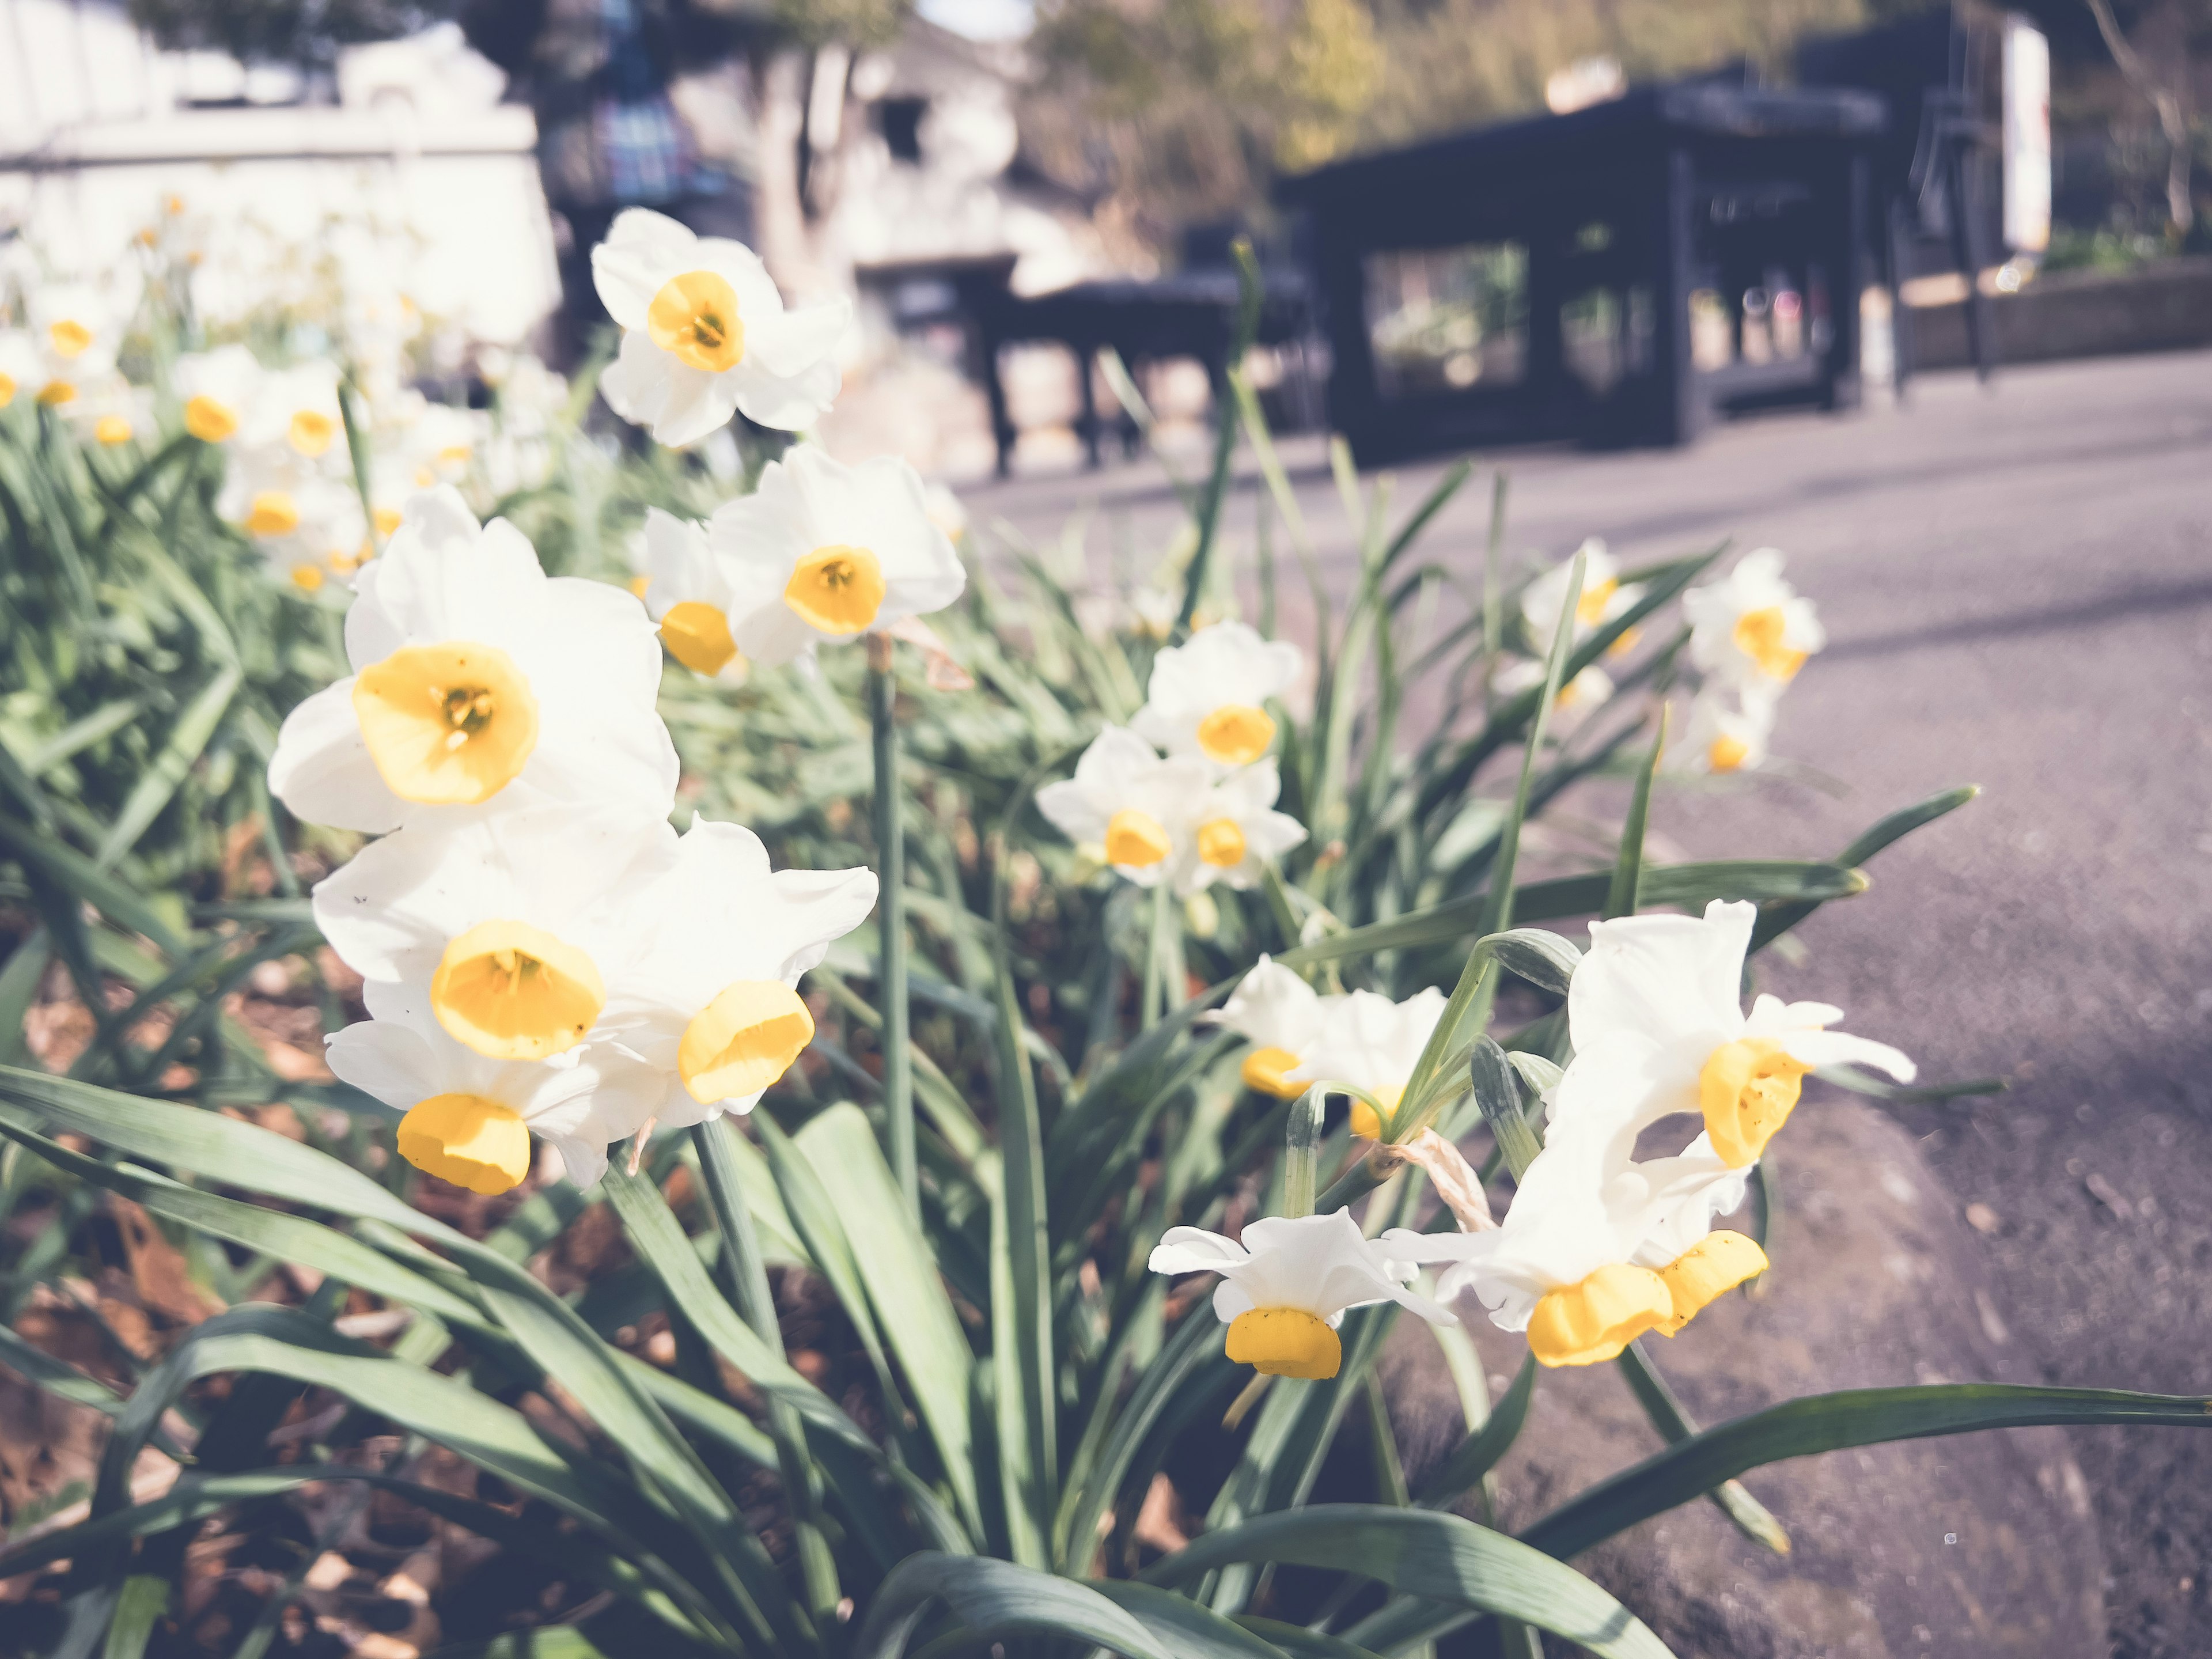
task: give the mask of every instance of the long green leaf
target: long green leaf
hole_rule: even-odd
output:
[[[1000,1105],[1000,1188],[994,1197],[991,1251],[994,1371],[999,1457],[1013,1559],[1042,1570],[1052,1564],[1052,1526],[1059,1502],[1052,1264],[1042,1139],[1035,1078],[1018,1037],[1022,1027],[1012,965],[1002,945],[994,954],[998,998],[997,1073]]]
[[[1618,1358],[1619,1367],[1656,1428],[1669,1443],[1679,1443],[1697,1433],[1698,1425],[1652,1364],[1639,1341],[1632,1341]],[[1726,1480],[1707,1495],[1749,1539],[1778,1554],[1788,1554],[1792,1546],[1785,1528],[1739,1480]]]
[[[219,1172],[225,1183],[297,1201],[305,1194],[316,1205],[434,1240],[476,1280],[494,1316],[538,1364],[560,1379],[627,1455],[681,1510],[690,1526],[719,1540],[708,1555],[732,1609],[743,1621],[765,1620],[759,1635],[805,1649],[812,1645],[801,1613],[776,1576],[757,1538],[745,1527],[698,1456],[645,1390],[577,1313],[518,1263],[406,1206],[398,1196],[334,1158],[252,1124],[171,1103],[150,1102],[74,1081],[0,1067],[0,1097],[26,1104],[49,1120],[148,1159],[186,1170]]]
[[[1737,860],[1645,868],[1638,889],[1644,908],[1664,905],[1697,910],[1713,899],[1741,899],[1776,905],[1818,903],[1863,892],[1869,884],[1863,872],[1819,860]],[[1464,939],[1480,927],[1489,901],[1486,894],[1477,894],[1391,920],[1347,931],[1282,952],[1274,959],[1296,968],[1387,950]],[[1514,913],[1523,924],[1600,913],[1613,884],[1611,872],[1597,872],[1523,884],[1516,896]]]
[[[1665,1511],[1749,1470],[1766,1464],[1845,1448],[2010,1426],[2125,1425],[2212,1428],[2212,1398],[1992,1383],[1968,1383],[1850,1390],[1801,1398],[1706,1430],[1579,1494],[1522,1535],[1533,1546],[1560,1558],[1571,1556],[1644,1519]]]
[[[172,956],[181,949],[184,943],[162,912],[119,879],[55,837],[42,835],[4,814],[0,814],[0,845],[23,864],[36,870],[76,899],[89,904],[116,925],[143,935]]]
[[[169,801],[187,773],[205,750],[244,679],[243,669],[234,662],[221,668],[179,715],[163,746],[140,775],[112,822],[94,857],[95,866],[106,869],[131,848]]]
[[[1429,1601],[1469,1611],[1508,1614],[1579,1644],[1603,1659],[1660,1659],[1670,1654],[1664,1644],[1608,1594],[1573,1570],[1526,1544],[1443,1512],[1331,1504],[1260,1516],[1200,1537],[1141,1574],[1148,1583],[1175,1583],[1234,1563],[1267,1562],[1356,1573]],[[1354,1641],[1364,1640],[1357,1628],[1346,1634]]]
[[[1704,1431],[1587,1490],[1521,1534],[1524,1541],[1560,1559],[1569,1558],[1644,1520],[1688,1502],[1725,1481],[1765,1464],[1856,1446],[2009,1426],[2124,1425],[2212,1427],[2212,1398],[1982,1383],[1855,1390],[1802,1398]],[[1409,1601],[1388,1606],[1347,1633],[1381,1651],[1435,1638],[1468,1621],[1465,1613]]]
[[[806,1124],[793,1139],[833,1201],[849,1236],[867,1298],[906,1376],[911,1392],[935,1442],[959,1511],[972,1530],[981,1533],[981,1511],[969,1409],[974,1357],[927,1242],[908,1221],[896,1185],[865,1115],[849,1103],[833,1106]]]
[[[908,1558],[884,1581],[851,1650],[851,1659],[897,1659],[932,1603],[940,1602],[979,1647],[1006,1638],[1029,1636],[1069,1638],[1101,1646],[1133,1659],[1176,1659],[1139,1620],[1089,1585],[989,1558],[948,1556],[927,1552]]]
[[[1838,862],[1851,866],[1861,865],[1901,838],[1967,804],[1980,793],[1979,786],[1968,785],[1945,791],[1884,817],[1851,842]],[[1819,907],[1810,894],[1799,902],[1772,906],[1761,915],[1754,930],[1750,949],[1756,951],[1800,924]]]
[[[1644,845],[1653,783],[1668,737],[1669,707],[1662,702],[1653,743],[1638,775],[1620,838],[1618,856],[1602,914],[1606,920],[1633,915],[1639,908]]]
[[[1188,1598],[1139,1581],[1093,1581],[1090,1587],[1135,1617],[1163,1650],[1176,1659],[1284,1659],[1282,1650],[1254,1631]]]

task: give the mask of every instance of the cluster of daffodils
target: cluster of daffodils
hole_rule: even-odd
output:
[[[1778,700],[1811,654],[1823,648],[1826,639],[1811,600],[1798,594],[1783,575],[1784,555],[1766,547],[1745,555],[1725,578],[1686,592],[1682,603],[1691,626],[1689,655],[1704,678],[1685,726],[1676,763],[1687,769],[1723,774],[1756,769],[1765,762]]]
[[[1249,1224],[1240,1243],[1188,1227],[1169,1232],[1150,1263],[1160,1273],[1221,1273],[1215,1312],[1229,1326],[1228,1354],[1266,1371],[1297,1376],[1334,1376],[1340,1358],[1334,1328],[1346,1309],[1390,1297],[1434,1320],[1451,1316],[1403,1289],[1421,1265],[1439,1266],[1442,1304],[1469,1291],[1501,1328],[1525,1332],[1534,1357],[1548,1366],[1608,1360],[1644,1334],[1674,1334],[1716,1297],[1764,1271],[1766,1258],[1751,1237],[1713,1224],[1743,1205],[1748,1173],[1797,1104],[1804,1076],[1820,1066],[1863,1063],[1909,1082],[1915,1067],[1895,1048],[1830,1030],[1840,1010],[1761,995],[1746,1014],[1739,991],[1757,908],[1747,902],[1714,902],[1703,916],[1646,915],[1596,923],[1568,991],[1572,1060],[1547,1097],[1543,1148],[1522,1174],[1504,1224],[1437,1235],[1392,1230],[1370,1241],[1345,1212]],[[1307,1079],[1332,1089],[1373,1092],[1357,1066],[1412,1061],[1437,1015],[1372,997],[1360,1014],[1358,993],[1331,1007],[1282,965],[1261,961],[1221,1012],[1221,1022],[1254,1042],[1243,1073],[1253,1086],[1281,1095]],[[1647,1132],[1680,1151],[1645,1158]]]
[[[541,482],[551,468],[551,427],[568,388],[534,359],[487,347],[478,353],[479,370],[497,392],[496,412],[434,404],[409,383],[411,349],[425,327],[421,313],[392,282],[392,263],[360,227],[332,226],[324,258],[343,276],[322,323],[298,283],[278,283],[272,271],[240,315],[255,319],[280,299],[278,333],[299,347],[288,364],[271,365],[242,343],[188,352],[133,380],[124,370],[125,344],[143,308],[172,290],[161,276],[170,266],[184,273],[201,324],[242,327],[203,291],[203,280],[239,246],[259,246],[270,238],[239,237],[171,195],[140,239],[158,268],[144,282],[126,264],[97,282],[19,278],[21,325],[0,330],[0,409],[21,400],[67,420],[84,444],[106,449],[149,446],[182,434],[222,457],[216,510],[260,552],[275,574],[307,593],[349,580],[397,526],[408,497],[441,483],[463,485],[481,505]],[[340,355],[356,389],[356,430],[349,437],[340,401]],[[146,358],[143,335],[131,362]]]
[[[223,472],[215,508],[260,551],[274,573],[307,593],[351,579],[397,527],[408,499],[440,483],[465,487],[480,502],[540,482],[551,464],[550,421],[566,394],[564,384],[532,359],[502,360],[498,414],[432,402],[411,386],[390,386],[356,400],[356,428],[350,441],[344,428],[337,366],[325,359],[269,369],[242,343],[179,356],[171,374],[183,430],[222,454]]]
[[[1784,556],[1770,547],[1745,555],[1725,577],[1686,592],[1682,605],[1690,626],[1689,656],[1698,682],[1668,756],[1674,770],[1723,775],[1757,769],[1765,763],[1779,698],[1810,655],[1824,647],[1826,638],[1812,603],[1783,578]],[[1496,691],[1512,696],[1543,684],[1541,655],[1559,624],[1571,578],[1572,558],[1552,565],[1523,586],[1520,607],[1521,638],[1531,653],[1504,661],[1492,681]],[[1617,621],[1642,598],[1643,586],[1624,580],[1619,561],[1595,538],[1582,544],[1584,579],[1571,623],[1575,644]],[[1553,714],[1553,729],[1567,733],[1616,694],[1615,681],[1601,665],[1592,662],[1559,690]],[[1619,633],[1604,654],[1614,659],[1632,652],[1641,635],[1632,625]]]
[[[285,721],[270,769],[271,789],[301,818],[379,836],[313,891],[317,922],[337,955],[362,975],[369,1018],[333,1036],[327,1057],[337,1075],[402,1111],[398,1150],[416,1166],[482,1194],[507,1190],[529,1172],[532,1134],[554,1146],[570,1179],[596,1181],[610,1146],[659,1121],[678,1126],[750,1108],[811,1040],[813,1024],[798,979],[873,908],[878,883],[868,870],[772,872],[761,842],[745,828],[696,818],[680,836],[670,827],[678,760],[655,708],[662,659],[655,629],[634,596],[601,582],[546,577],[528,540],[503,520],[482,526],[449,485],[416,495],[380,557],[360,572],[344,629],[352,674],[303,702]]]
[[[117,363],[132,299],[116,285],[80,281],[43,283],[27,297],[21,325],[0,330],[0,408],[23,398],[52,410],[72,424],[83,441],[112,447],[130,442],[149,428],[151,401],[149,394],[126,380]]]
[[[1078,846],[1131,882],[1148,889],[1165,885],[1186,899],[1218,883],[1233,889],[1252,888],[1270,863],[1306,840],[1306,830],[1294,818],[1273,810],[1281,785],[1274,750],[1278,722],[1266,705],[1279,701],[1302,672],[1303,657],[1294,645],[1266,640],[1243,623],[1231,621],[1200,629],[1184,645],[1161,651],[1154,661],[1146,703],[1127,727],[1108,726],[1087,747],[1071,777],[1037,792],[1039,811]]]
[[[571,1180],[596,1182],[612,1143],[750,1109],[814,1036],[799,979],[875,907],[878,883],[871,871],[775,871],[750,830],[696,817],[680,836],[671,826],[678,761],[656,708],[663,651],[710,678],[744,662],[811,665],[820,646],[906,629],[962,592],[964,572],[913,469],[892,459],[848,468],[804,447],[768,466],[755,494],[729,502],[702,526],[656,513],[646,526],[646,573],[633,589],[545,575],[528,540],[504,520],[482,525],[440,469],[456,457],[428,449],[381,554],[355,574],[344,639],[353,674],[303,702],[285,721],[270,769],[270,788],[301,818],[379,837],[313,890],[317,922],[338,956],[363,976],[368,1018],[333,1036],[327,1057],[336,1074],[401,1111],[398,1149],[417,1167],[483,1194],[507,1190],[531,1170],[532,1135],[553,1146]],[[646,347],[624,346],[616,405],[696,435],[701,410],[798,417],[836,392],[835,371],[813,359],[819,319],[791,319],[751,255],[736,244],[699,240],[654,215],[624,215],[598,264],[611,296],[642,284],[640,307],[610,301]],[[240,392],[225,431],[192,429],[210,442],[243,437],[240,466],[292,467],[250,447],[293,441],[253,399],[250,365],[229,358]],[[216,396],[216,353],[195,396]],[[432,425],[426,446],[466,434]]]

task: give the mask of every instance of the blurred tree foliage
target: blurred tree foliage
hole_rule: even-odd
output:
[[[1156,240],[1174,223],[1262,212],[1272,174],[1314,167],[1344,154],[1541,109],[1548,76],[1582,58],[1613,57],[1632,80],[1672,76],[1741,58],[1778,74],[1802,34],[1854,29],[1924,6],[1929,0],[1042,0],[1036,39],[1042,83],[1024,115],[1025,140],[1059,176],[1086,175]]]
[[[165,48],[218,50],[247,63],[289,63],[308,66],[327,66],[342,46],[405,35],[452,14],[456,7],[434,0],[129,0],[131,18]]]

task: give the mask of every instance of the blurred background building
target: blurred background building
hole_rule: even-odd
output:
[[[1879,75],[1815,76],[1823,40],[1928,40],[1931,10],[1973,24],[1958,40],[2048,43],[2041,92],[2031,63],[1911,64],[1910,74],[1984,91],[1953,112],[1975,155],[2016,158],[1961,185],[1989,228],[1971,258],[1947,251],[1940,179],[1923,223],[1874,226],[1863,366],[1878,383],[1895,361],[1885,276],[1896,277],[1923,367],[1966,357],[1970,295],[2039,300],[1981,318],[1999,356],[2128,344],[2061,292],[2137,279],[2154,298],[2118,305],[2185,333],[2208,311],[2204,96],[2212,0],[2032,0],[2016,13],[1897,0],[0,0],[0,234],[20,268],[107,270],[162,212],[236,256],[240,238],[297,243],[341,221],[370,226],[378,256],[404,262],[393,290],[470,341],[536,344],[560,362],[580,358],[602,318],[588,285],[588,249],[622,208],[644,205],[757,246],[789,293],[848,292],[860,316],[830,441],[899,449],[940,473],[981,471],[1010,424],[1023,466],[1073,459],[1085,388],[1066,345],[982,325],[992,305],[1097,282],[1219,268],[1231,230],[1249,230],[1285,271],[1313,263],[1279,185],[1288,177],[1494,122],[1593,110],[1645,87],[1696,79],[1757,90],[1818,78],[1882,88],[1907,167],[1927,130]],[[1510,258],[1474,270],[1404,267],[1369,337],[1392,354],[1407,340],[1443,339],[1439,375],[1511,357],[1502,337],[1457,346],[1436,283],[1468,287],[1471,318],[1510,312]],[[1781,353],[1811,337],[1807,295],[1751,274],[1691,323],[1692,353]],[[1208,374],[1195,363],[1159,361],[1138,374],[1170,433],[1205,414]],[[2019,195],[2020,155],[2048,104],[2047,187]],[[997,434],[983,387],[996,362],[1006,412]],[[1282,358],[1284,374],[1326,371],[1323,350]],[[1887,258],[1899,234],[1928,245],[1903,266]]]

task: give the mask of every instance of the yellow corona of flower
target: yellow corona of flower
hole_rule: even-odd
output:
[[[1288,1080],[1304,1086],[1319,1082],[1352,1085],[1379,1103],[1384,1113],[1394,1112],[1447,1002],[1443,993],[1432,986],[1401,1003],[1368,991],[1356,991],[1336,1003]],[[1367,1101],[1353,1097],[1350,1123],[1353,1134],[1379,1139],[1388,1126]]]
[[[1040,812],[1079,847],[1092,848],[1124,878],[1145,888],[1175,882],[1198,862],[1195,811],[1209,795],[1210,775],[1201,762],[1193,759],[1163,759],[1151,744],[1126,728],[1109,726],[1102,730],[1079,760],[1073,777],[1043,787],[1036,796]]]
[[[1265,639],[1244,623],[1222,622],[1197,630],[1185,645],[1161,651],[1154,660],[1146,703],[1131,722],[1131,729],[1173,755],[1201,757],[1221,769],[1247,767],[1271,752],[1276,735],[1276,721],[1265,705],[1283,696],[1302,672],[1304,657],[1294,644]]]
[[[1346,1210],[1301,1218],[1264,1218],[1247,1224],[1238,1241],[1193,1226],[1170,1228],[1149,1257],[1149,1270],[1170,1276],[1208,1271],[1223,1276],[1212,1300],[1218,1320],[1228,1327],[1224,1350],[1231,1362],[1251,1364],[1263,1374],[1318,1380],[1335,1376],[1341,1365],[1341,1347],[1337,1331],[1346,1310],[1382,1301],[1394,1301],[1436,1325],[1457,1323],[1448,1309],[1404,1288],[1414,1275],[1419,1254],[1390,1250],[1365,1238]]]
[[[813,1018],[795,989],[801,975],[821,961],[830,943],[856,927],[875,906],[878,881],[870,870],[772,872],[759,837],[740,826],[696,818],[658,876],[623,902],[629,955],[614,971],[599,1034],[644,1063],[658,1082],[650,1112],[671,1125],[687,1125],[750,1108],[812,1041]]]
[[[948,538],[929,518],[922,481],[908,463],[890,456],[848,467],[817,448],[801,446],[764,469],[757,491],[719,507],[706,527],[706,553],[672,562],[657,604],[699,603],[720,610],[736,651],[758,664],[811,663],[820,645],[848,641],[941,609],[959,598],[966,574]],[[696,590],[676,591],[676,582],[698,571]],[[665,530],[661,545],[673,546]]]
[[[671,217],[634,208],[617,216],[606,240],[592,252],[594,282],[601,301],[623,332],[618,356],[601,378],[600,391],[619,416],[648,428],[656,441],[676,447],[690,444],[726,424],[738,410],[757,424],[795,432],[811,426],[831,406],[842,380],[835,354],[852,320],[850,303],[842,299],[790,311],[757,256],[740,243],[720,238],[701,238]]]
[[[303,702],[285,720],[270,768],[270,787],[303,820],[374,833],[396,829],[418,814],[546,798],[581,805],[616,804],[648,815],[669,811],[677,775],[676,755],[654,708],[661,659],[650,623],[635,598],[605,583],[545,577],[526,538],[503,520],[482,526],[449,486],[414,497],[384,554],[362,568],[345,632],[355,673]]]

